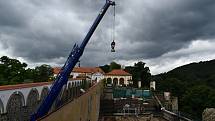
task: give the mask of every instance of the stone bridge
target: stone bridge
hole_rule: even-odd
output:
[[[45,97],[46,97],[51,87],[52,82],[42,82],[40,83],[36,83],[20,84],[16,85],[0,86],[0,121],[14,121],[15,118],[16,120],[17,121],[28,121],[30,117],[31,114],[36,111],[37,108]],[[67,85],[65,85],[57,99],[53,105],[52,110],[53,110],[64,103],[75,98],[80,95],[80,88],[84,87],[84,83],[87,82],[80,79],[74,79],[68,81]]]

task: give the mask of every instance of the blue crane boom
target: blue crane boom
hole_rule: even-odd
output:
[[[62,68],[53,84],[52,83],[51,89],[47,96],[43,101],[38,109],[36,113],[34,113],[31,117],[31,121],[35,121],[40,118],[46,115],[50,109],[53,103],[59,94],[62,88],[68,81],[68,77],[76,64],[79,60],[83,53],[84,49],[91,37],[101,20],[106,12],[110,5],[115,6],[115,2],[110,0],[106,0],[106,2],[99,14],[95,20],[89,31],[85,37],[83,41],[80,46],[80,48],[76,43],[74,46],[67,60]]]

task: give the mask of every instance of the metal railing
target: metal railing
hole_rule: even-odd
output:
[[[161,107],[161,111],[163,114],[163,118],[167,119],[165,120],[174,121],[195,121],[193,119],[186,117],[188,116],[183,115],[183,113],[179,112],[176,113],[165,109],[165,108],[155,93],[152,93],[152,95],[157,102],[160,106]]]

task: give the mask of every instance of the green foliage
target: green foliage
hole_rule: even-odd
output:
[[[48,81],[51,77],[53,75],[53,71],[51,66],[49,65],[43,64],[43,65],[35,67],[34,75],[35,77],[35,82],[39,82]]]
[[[121,69],[121,65],[116,63],[117,62],[111,62],[110,65],[109,71],[111,71],[115,69]]]
[[[26,63],[22,63],[19,61],[15,59],[11,59],[6,56],[2,56],[0,59],[0,78],[1,84],[13,84],[20,83],[24,81],[25,77],[24,78],[25,69],[27,66],[27,64]]]
[[[134,87],[138,87],[138,81],[139,81],[143,82],[141,83],[142,85],[140,86],[145,87],[149,87],[149,85],[151,78],[151,74],[149,68],[145,66],[145,63],[140,61],[140,62],[134,64],[134,66],[129,66],[125,67],[125,71],[130,72],[128,73],[132,74],[132,76]]]
[[[31,82],[46,81],[53,75],[52,68],[48,65],[42,65],[33,69],[27,68],[26,70],[27,65],[26,63],[22,63],[18,60],[16,59],[12,59],[6,56],[2,56],[0,59],[0,85],[16,84],[23,83]]]
[[[110,65],[103,65],[105,66],[100,66],[101,69],[106,73],[108,73],[110,69]]]
[[[190,88],[189,88],[183,96],[182,100],[183,102],[181,108],[182,111],[186,111],[187,113],[192,114],[192,116],[197,118],[200,119],[201,119],[201,116],[204,109],[208,107],[215,107],[215,90],[210,88],[210,87],[203,85],[199,85],[201,86],[194,86]]]
[[[181,97],[185,91],[186,87],[185,87],[183,82],[180,80],[176,78],[167,78],[166,80],[162,80],[157,84],[157,88],[163,91],[167,91],[172,93],[174,96]]]
[[[108,65],[100,66],[101,69],[106,73],[107,73],[115,69],[121,69],[121,65],[116,63],[117,62],[111,62],[110,65]]]
[[[215,88],[215,60],[213,60],[209,61],[196,63],[193,63],[176,68],[169,72],[157,75],[158,76],[165,80],[165,79],[170,78],[176,78],[186,83],[186,85],[190,86],[195,85],[200,85],[205,84],[213,88]]]
[[[188,113],[192,114],[193,117],[200,118],[203,111],[206,107],[215,107],[215,60],[214,60],[209,61],[196,63],[193,63],[176,68],[171,71],[157,75],[153,77],[156,81],[157,89],[161,91],[171,91],[174,96],[178,96],[179,100],[179,110]]]

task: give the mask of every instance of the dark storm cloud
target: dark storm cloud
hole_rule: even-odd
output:
[[[113,11],[112,7],[107,13],[92,37],[81,60],[83,65],[88,66],[95,66],[108,63],[114,60],[122,60],[126,61],[138,59],[149,59],[158,58],[167,53],[181,49],[189,46],[192,41],[200,39],[205,40],[214,38],[215,24],[215,0],[130,0],[117,0],[116,33],[116,49],[117,53],[110,53],[111,33],[111,28],[113,17],[111,13]],[[102,0],[67,0],[63,1],[57,0],[49,1],[27,0],[6,0],[8,1],[0,0],[0,43],[4,49],[9,48],[12,56],[24,58],[26,60],[31,63],[52,63],[63,64],[74,44],[74,43],[78,43],[82,40],[104,3]],[[61,61],[55,61],[59,59]]]
[[[145,0],[141,2],[139,0],[139,5],[138,5],[129,12],[122,15],[121,19],[127,19],[127,24],[123,31],[120,32],[120,36],[123,41],[131,41],[130,49],[126,51],[129,54],[134,55],[134,54],[140,57],[149,58],[157,57],[169,51],[176,50],[189,45],[190,42],[197,39],[207,39],[214,38],[215,20],[215,16],[213,12],[215,11],[215,1],[211,0],[201,1],[203,0],[164,0],[156,1],[152,0],[151,2]],[[134,4],[135,7],[135,1],[132,1],[132,3],[128,3],[129,5]],[[137,43],[138,41],[138,46],[131,46]],[[149,42],[147,45],[147,41]]]
[[[18,11],[16,7],[13,3],[13,1],[10,1],[6,2],[2,0],[0,2],[0,13],[1,17],[0,22],[0,26],[20,26],[26,23],[25,22],[24,20],[23,22],[23,18],[26,16],[17,14]]]
[[[21,4],[20,1],[12,1],[8,0],[10,1],[5,1],[0,3],[1,7],[0,14],[1,18],[0,19],[0,23],[1,29],[0,27],[1,42],[4,48],[10,47],[13,51],[12,55],[18,57],[22,57],[29,61],[34,62],[48,62],[54,59],[67,56],[70,50],[75,42],[80,39],[80,32],[76,22],[72,17],[76,15],[69,15],[73,13],[66,13],[69,14],[65,16],[63,12],[68,12],[59,8],[54,8],[56,4],[55,2],[45,5],[46,3],[39,2],[35,3],[36,2],[28,3],[31,1],[26,1]],[[53,9],[53,13],[48,10]],[[39,9],[36,12],[35,9]],[[63,20],[67,18],[69,20]],[[56,12],[59,10],[58,9],[62,11]],[[71,20],[72,24],[69,23]]]

